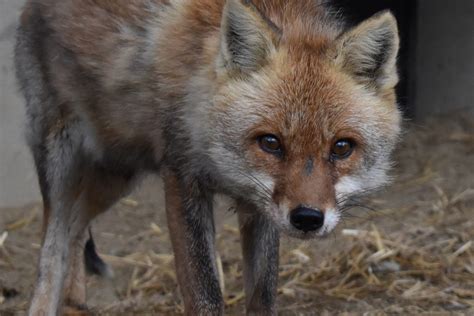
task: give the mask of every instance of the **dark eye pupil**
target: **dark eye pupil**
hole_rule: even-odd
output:
[[[278,150],[279,146],[279,143],[277,139],[273,137],[265,137],[264,141],[264,145],[268,148],[274,150]]]
[[[337,142],[336,142],[333,148],[333,154],[335,157],[336,158],[345,158],[349,156],[352,152],[353,146],[351,142],[346,140],[341,140]]]
[[[260,142],[260,144],[263,150],[271,153],[275,153],[280,151],[281,147],[279,140],[274,136],[270,135],[265,136],[261,137]]]
[[[339,153],[345,153],[349,148],[349,144],[346,142],[338,142],[336,145],[336,151]]]

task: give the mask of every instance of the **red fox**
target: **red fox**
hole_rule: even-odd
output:
[[[28,315],[57,315],[67,308],[86,309],[84,247],[88,271],[103,273],[105,269],[86,233],[92,219],[109,208],[129,191],[146,172],[160,173],[165,183],[167,217],[185,311],[189,315],[222,315],[224,308],[215,259],[213,197],[217,193],[226,194],[236,201],[242,241],[247,314],[276,315],[279,241],[280,233],[302,239],[326,236],[337,224],[347,197],[373,190],[386,182],[392,152],[400,133],[401,115],[397,107],[394,89],[398,80],[396,63],[399,41],[396,19],[390,12],[382,12],[352,28],[346,28],[323,0],[29,0],[23,9],[18,30],[15,60],[18,79],[27,104],[27,139],[35,161],[44,203],[44,230],[38,277]]]

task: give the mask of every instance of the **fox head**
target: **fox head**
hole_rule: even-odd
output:
[[[339,221],[341,209],[348,197],[375,189],[387,181],[386,173],[390,166],[390,156],[400,132],[400,113],[397,108],[394,89],[398,80],[396,65],[399,42],[396,20],[390,12],[380,13],[344,33],[333,25],[325,29],[324,23],[334,23],[329,20],[311,24],[295,19],[289,24],[282,14],[275,22],[249,1],[227,0],[222,19],[219,52],[215,67],[218,83],[212,103],[209,154],[226,189],[237,198],[252,203],[274,222],[281,231],[298,238],[309,238],[325,235],[333,229]]]

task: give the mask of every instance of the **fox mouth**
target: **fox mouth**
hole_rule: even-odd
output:
[[[326,229],[328,228],[323,227],[319,230],[306,232],[295,229],[291,227],[286,227],[281,231],[285,234],[290,237],[302,240],[323,239],[327,237],[328,237],[332,230]]]

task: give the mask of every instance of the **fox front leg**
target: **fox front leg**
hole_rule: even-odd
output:
[[[238,212],[244,263],[244,276],[246,299],[246,307],[247,315],[277,315],[276,303],[278,280],[279,254],[279,233],[272,223],[250,206],[240,204],[238,207]]]
[[[197,179],[187,182],[182,180],[174,172],[168,171],[164,173],[167,217],[170,234],[175,257],[177,276],[184,302],[186,315],[222,315],[224,307],[222,295],[219,283],[215,254],[214,238],[215,232],[212,205],[212,196]]]

